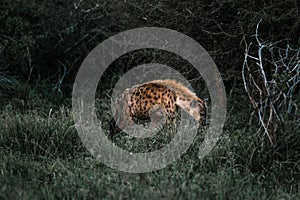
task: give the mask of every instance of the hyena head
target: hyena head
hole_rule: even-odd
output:
[[[206,101],[204,100],[199,99],[195,100],[192,100],[190,103],[190,109],[189,114],[202,125],[204,126],[207,125],[207,118],[206,120],[207,114],[207,108]]]
[[[186,112],[203,126],[207,125],[206,120],[207,111],[206,106],[207,108],[206,101],[205,101],[199,98],[192,98],[194,99],[186,98],[178,98],[177,103],[179,107],[183,108]]]

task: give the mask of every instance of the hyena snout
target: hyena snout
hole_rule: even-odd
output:
[[[191,114],[199,123],[200,125],[205,126],[207,125],[207,109],[206,102],[201,100],[195,100],[190,103],[191,111],[192,111]]]

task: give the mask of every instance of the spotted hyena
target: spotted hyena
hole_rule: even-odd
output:
[[[206,121],[206,102],[198,97],[186,87],[174,80],[156,80],[137,85],[127,89],[116,98],[115,105],[113,112],[113,118],[110,123],[110,135],[111,137],[117,132],[121,131],[126,126],[134,123],[133,119],[135,118],[143,120],[150,119],[151,113],[154,113],[158,118],[160,114],[164,119],[166,123],[171,123],[174,121],[178,107],[182,108],[186,112],[202,125],[205,125]]]

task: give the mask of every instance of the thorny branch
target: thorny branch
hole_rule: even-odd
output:
[[[278,126],[285,123],[287,119],[292,119],[294,122],[295,129],[299,128],[299,99],[300,77],[300,49],[294,49],[288,45],[284,49],[277,46],[280,42],[273,43],[269,42],[269,43],[261,41],[259,37],[258,30],[261,19],[256,27],[256,32],[255,36],[257,47],[253,54],[253,44],[246,45],[244,61],[242,68],[242,77],[245,90],[247,93],[255,113],[259,116],[259,125],[264,129],[264,136],[267,136],[270,146],[273,147],[276,143],[276,133]],[[263,138],[262,146],[265,146],[265,141]]]

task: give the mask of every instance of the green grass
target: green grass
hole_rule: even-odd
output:
[[[229,118],[222,137],[211,153],[201,161],[197,157],[197,148],[201,143],[200,136],[183,156],[177,161],[163,169],[142,175],[125,173],[112,169],[93,159],[83,146],[77,134],[69,107],[58,107],[49,110],[47,106],[29,110],[14,110],[13,105],[2,108],[0,115],[0,199],[156,199],[160,198],[165,199],[300,199],[299,172],[299,163],[294,163],[292,168],[290,164],[282,161],[266,166],[259,156],[259,136],[255,134],[256,130],[247,129],[235,120],[241,118],[233,115]]]

